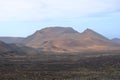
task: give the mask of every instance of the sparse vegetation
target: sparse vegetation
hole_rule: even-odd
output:
[[[111,53],[111,55],[106,53],[97,54],[93,53],[93,54],[91,53],[90,55],[86,54],[67,55],[67,54],[60,55],[50,54],[52,55],[45,54],[47,55],[31,56],[21,56],[12,57],[0,58],[0,80],[120,80],[120,54]]]

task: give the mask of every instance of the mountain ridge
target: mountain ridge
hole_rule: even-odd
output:
[[[87,28],[87,29],[82,32],[79,32],[70,27],[62,27],[56,26],[54,27],[50,27],[44,28],[40,30],[37,30],[36,32],[29,36],[25,38],[15,37],[0,37],[0,41],[2,38],[2,41],[6,42],[8,44],[16,44],[16,47],[18,46],[18,48],[13,47],[14,48],[19,52],[19,51],[22,52],[20,51],[27,53],[25,52],[29,52],[31,51],[32,53],[37,52],[36,50],[40,51],[55,52],[77,52],[92,51],[113,50],[120,50],[120,44],[118,44],[109,39],[98,33],[92,30]],[[24,46],[19,46],[19,45],[23,45]]]
[[[48,27],[43,29],[42,29],[35,32],[35,33],[28,37],[24,40],[23,39],[23,44],[27,45],[26,46],[34,48],[43,50],[44,51],[66,52],[76,52],[92,50],[94,51],[95,50],[108,50],[115,49],[119,48],[115,46],[117,46],[117,44],[112,43],[112,41],[100,34],[90,29],[87,29],[81,33],[76,31],[73,29],[69,27],[65,28],[67,27]]]

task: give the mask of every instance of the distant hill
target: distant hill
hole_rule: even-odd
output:
[[[120,44],[120,39],[118,38],[114,38],[111,40],[115,43]]]
[[[5,42],[0,41],[0,51],[3,52],[11,50],[8,44],[3,43]]]
[[[89,51],[93,51],[110,50],[120,50],[120,45],[114,43],[110,40],[102,35],[90,29],[86,29],[84,32],[80,33],[69,27],[47,27],[49,28],[45,28],[41,30],[36,31],[34,34],[29,36],[23,40],[22,39],[22,44],[26,46],[45,51],[62,52],[72,52]]]
[[[9,44],[14,43],[19,43],[25,38],[19,37],[0,37],[0,41],[2,41]]]
[[[7,44],[1,41],[0,42],[0,57],[7,57],[14,56],[27,55],[34,55],[42,53],[41,52],[37,50],[23,45],[17,44]]]
[[[0,57],[3,56],[12,56],[16,54],[15,50],[10,47],[11,46],[1,41],[0,42]]]

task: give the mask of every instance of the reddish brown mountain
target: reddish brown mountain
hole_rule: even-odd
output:
[[[29,36],[25,39],[24,39],[22,43],[27,46],[30,47],[40,49],[44,51],[48,51],[61,52],[74,52],[87,51],[91,51],[108,50],[113,50],[120,49],[119,45],[117,45],[110,40],[94,31],[89,29],[86,29],[84,32],[80,33],[69,27],[47,27],[49,28],[45,28],[41,30],[35,32],[33,35]]]

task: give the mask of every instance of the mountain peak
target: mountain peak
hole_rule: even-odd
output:
[[[84,37],[89,37],[94,38],[92,37],[104,40],[108,40],[109,39],[100,34],[88,28],[82,33]]]
[[[70,27],[62,27],[56,26],[54,27],[49,27],[36,31],[36,33],[39,33],[49,35],[58,35],[56,36],[68,33],[79,33],[72,28]]]
[[[87,28],[83,33],[97,33],[91,29]]]
[[[49,29],[73,29],[71,27],[67,27],[55,26],[50,26],[52,27],[47,27],[42,29],[42,30]]]

